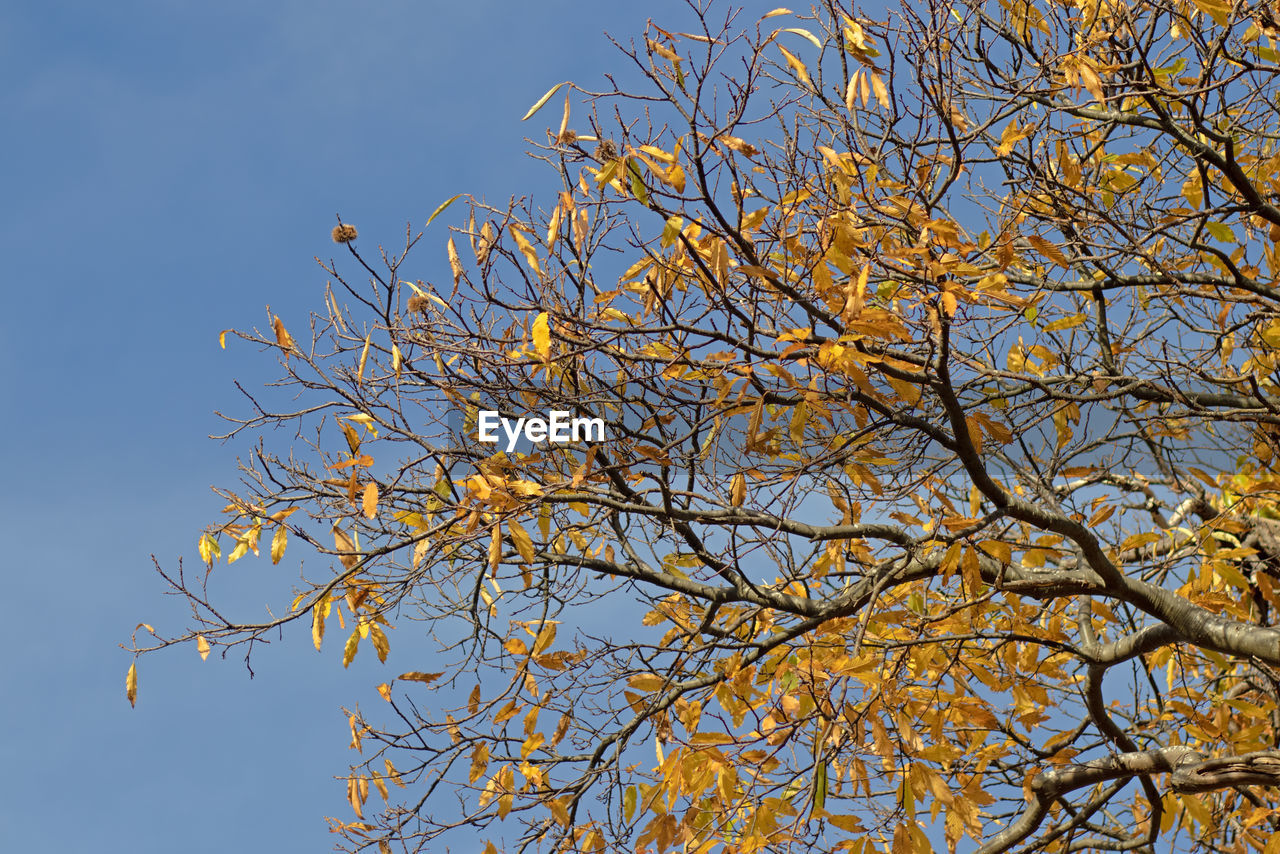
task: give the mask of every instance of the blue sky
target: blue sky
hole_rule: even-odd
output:
[[[151,2],[14,4],[0,25],[4,130],[2,243],[6,310],[0,314],[0,367],[5,609],[0,625],[0,675],[6,688],[0,759],[0,847],[17,851],[129,850],[133,852],[323,851],[334,843],[321,816],[349,817],[336,776],[348,767],[343,702],[377,702],[373,687],[392,671],[432,668],[393,656],[385,670],[369,655],[342,671],[335,649],[318,656],[300,632],[255,654],[253,681],[238,660],[200,662],[193,648],[148,657],[141,662],[139,706],[131,711],[122,691],[129,656],[118,647],[141,619],[174,633],[187,624],[179,601],[165,597],[148,555],[173,569],[180,554],[196,569],[196,535],[222,505],[207,487],[234,483],[237,447],[207,440],[221,426],[212,411],[238,409],[233,378],[251,387],[274,377],[272,358],[235,342],[218,349],[218,330],[264,323],[266,307],[298,323],[319,304],[325,277],[312,259],[336,254],[328,236],[336,212],[360,228],[363,248],[398,242],[448,196],[465,191],[497,201],[547,185],[523,142],[557,117],[518,122],[530,103],[564,78],[590,86],[625,62],[601,34],[639,35],[646,19],[679,20],[687,11],[674,0],[647,3],[515,2],[428,3],[230,2],[214,4]],[[261,616],[264,604],[280,609],[298,570],[294,553],[278,567],[251,558],[218,570],[220,600]],[[443,222],[417,252],[413,277],[440,275]]]

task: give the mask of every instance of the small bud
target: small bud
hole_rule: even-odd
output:
[[[340,224],[332,229],[332,238],[335,243],[343,244],[351,242],[357,238],[357,231],[355,227],[349,224]]]

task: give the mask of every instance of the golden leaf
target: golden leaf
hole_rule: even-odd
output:
[[[349,801],[358,818],[363,819],[362,806],[363,800],[360,796],[360,788],[357,775],[352,775],[348,780],[347,792]]]
[[[197,635],[197,650],[202,660],[207,660],[210,650],[210,645],[206,638],[202,635]]]
[[[533,655],[541,655],[554,642],[557,631],[557,626],[555,621],[547,621],[542,627],[538,634],[533,647]]]
[[[501,560],[502,550],[502,542],[501,529],[499,524],[494,524],[491,534],[491,539],[488,551],[489,568],[496,569]]]
[[[136,706],[137,686],[137,680],[136,661],[131,664],[127,673],[126,680],[126,696],[130,703],[132,708]]]
[[[287,543],[287,534],[288,530],[286,526],[280,524],[273,536],[270,551],[271,559],[273,564],[278,564],[282,557],[285,551]]]
[[[730,496],[732,506],[738,507],[742,505],[745,499],[746,493],[746,484],[745,475],[740,472],[733,476],[731,484]]]
[[[317,651],[321,651],[322,641],[325,630],[325,619],[328,608],[328,601],[317,603],[313,608],[313,618],[312,633],[313,643]]]
[[[523,230],[515,226],[511,226],[510,231],[516,242],[519,250],[532,270],[540,276],[542,271],[536,250],[528,239]]]
[[[788,65],[795,73],[800,82],[808,86],[812,85],[807,69],[804,63],[791,53],[784,47],[779,44],[778,47],[783,54]]]
[[[509,536],[518,553],[528,563],[533,563],[535,556],[535,549],[530,536],[525,529],[513,520],[509,520],[507,524]]]
[[[550,324],[547,312],[541,312],[534,320],[531,331],[535,348],[544,361],[550,357]]]
[[[379,496],[377,487],[375,483],[371,482],[364,488],[362,499],[362,509],[365,517],[371,519],[375,518],[377,514],[377,505]]]
[[[486,742],[478,742],[472,752],[469,774],[469,782],[473,783],[481,777],[487,768],[489,760],[489,748]]]
[[[348,666],[354,658],[357,652],[360,638],[360,631],[358,627],[353,630],[344,647],[342,663],[344,668]]]
[[[358,381],[362,381],[367,361],[368,354],[370,349],[371,333],[366,338],[359,358],[358,367],[358,373],[357,377]]]

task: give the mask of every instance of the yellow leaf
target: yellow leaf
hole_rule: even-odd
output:
[[[762,16],[761,20],[763,20],[778,16],[793,14],[792,10],[784,7],[778,7]]]
[[[511,233],[514,238],[521,253],[532,270],[541,277],[542,271],[536,250],[531,243],[528,238],[520,228],[513,226],[510,229]]]
[[[495,523],[491,532],[491,539],[488,551],[488,559],[490,569],[496,569],[501,560],[502,550],[502,538],[500,525]]]
[[[360,631],[358,627],[353,630],[344,647],[342,663],[344,668],[348,666],[354,658],[357,652],[360,638]]]
[[[452,273],[455,286],[459,283],[464,271],[460,259],[453,237],[451,235],[447,242],[447,254]]]
[[[786,28],[778,31],[799,35],[806,39],[813,44],[815,48],[821,50],[822,45],[818,38],[808,31],[802,28]]]
[[[521,121],[527,120],[537,113],[553,96],[560,88],[568,84],[571,81],[563,81],[550,89],[532,106],[522,118]]]
[[[507,522],[508,534],[513,544],[523,560],[531,564],[535,557],[535,550],[530,536],[525,529],[512,519]]]
[[[126,695],[132,707],[136,706],[137,686],[137,682],[136,661],[131,664],[127,673],[126,680]]]
[[[229,329],[225,329],[220,332],[219,336],[219,340],[221,348],[224,349],[226,348],[226,334],[233,330]]]
[[[545,362],[550,357],[550,324],[547,312],[541,312],[534,320],[531,331],[535,348]]]
[[[232,564],[247,553],[250,547],[250,542],[246,537],[238,540],[236,546],[228,556],[227,561],[228,565]]]
[[[359,559],[355,553],[356,549],[352,540],[344,531],[335,524],[332,529],[335,541],[335,549],[339,554],[340,561],[346,569],[350,570],[358,563]]]
[[[393,344],[392,353],[392,361],[393,371],[398,381],[401,377],[402,373],[402,354],[397,345]]]
[[[737,507],[742,505],[745,499],[746,493],[746,486],[745,475],[740,472],[733,476],[730,491],[731,505]]]
[[[536,750],[542,746],[545,742],[545,735],[539,732],[531,735],[523,742],[521,749],[521,758],[526,759]]]
[[[389,650],[389,641],[383,629],[375,623],[369,626],[369,636],[372,642],[380,662],[385,663]]]
[[[874,74],[868,74],[868,78],[877,100],[883,107],[887,108],[891,107],[892,103],[889,93],[885,84],[879,76]]]
[[[957,299],[954,292],[946,291],[941,294],[941,299],[945,313],[948,318],[954,317],[957,307]]]
[[[469,782],[473,783],[477,780],[484,774],[489,762],[489,748],[486,742],[478,742],[472,752],[469,774]]]
[[[214,561],[220,557],[220,548],[216,539],[210,533],[206,533],[201,536],[198,546],[201,559],[210,567]]]
[[[544,623],[535,641],[533,649],[533,655],[541,655],[554,641],[557,631],[556,623],[552,621]]]
[[[1217,23],[1223,26],[1227,26],[1230,21],[1230,14],[1231,8],[1229,4],[1215,0],[1193,0],[1198,9],[1203,13],[1210,16]]]
[[[359,818],[363,819],[362,807],[363,801],[360,796],[360,789],[357,776],[353,775],[348,780],[347,792],[349,802],[352,806],[354,811]]]
[[[328,602],[318,602],[313,608],[313,616],[312,635],[314,646],[317,651],[321,650],[322,641],[325,630],[325,618],[328,608]]]
[[[795,73],[800,82],[808,86],[812,86],[806,65],[784,47],[778,44],[779,49],[783,54],[788,65]]]
[[[429,217],[424,226],[424,229],[431,224],[432,221],[455,201],[464,194],[455,194],[437,207]]]
[[[202,660],[207,660],[210,650],[210,645],[206,638],[202,635],[197,635],[197,650]]]
[[[287,543],[287,526],[280,525],[273,536],[270,553],[273,564],[278,564],[282,557],[285,551]]]
[[[358,381],[362,381],[367,361],[370,345],[370,335],[366,336],[361,354],[359,358],[358,367]]]
[[[364,488],[362,499],[362,508],[365,517],[371,519],[375,518],[377,514],[378,490],[375,483],[371,482]]]

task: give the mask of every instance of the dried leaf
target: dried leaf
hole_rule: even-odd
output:
[[[375,518],[377,514],[377,507],[379,495],[377,487],[375,483],[371,481],[366,486],[363,492],[362,501],[362,509],[365,517],[371,519]]]
[[[444,672],[429,673],[414,671],[410,671],[399,675],[396,680],[420,682],[424,684],[429,684],[437,680],[444,675]]]
[[[287,360],[290,353],[294,347],[294,341],[281,320],[278,316],[273,316],[273,328],[275,333],[277,346],[284,352]]]
[[[451,235],[447,242],[447,254],[452,273],[455,286],[458,284],[464,272],[456,246],[453,238]]]
[[[197,636],[197,650],[202,660],[207,660],[211,648],[209,643],[205,637],[202,634]]]
[[[344,531],[335,524],[332,529],[335,541],[335,549],[339,554],[339,558],[344,567],[350,571],[359,561],[359,557],[355,554],[356,550],[354,543]]]

